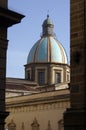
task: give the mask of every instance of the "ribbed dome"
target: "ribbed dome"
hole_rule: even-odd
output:
[[[49,37],[44,37],[42,38],[38,41],[36,43],[32,48],[29,54],[27,59],[27,63],[31,63],[44,62],[54,62],[63,63],[67,64],[67,57],[63,47],[62,46],[56,39],[51,36],[47,36]]]
[[[53,28],[54,26],[52,20],[51,21],[48,15],[46,20],[44,20],[42,27],[43,25],[43,33],[41,39],[36,42],[30,51],[30,52],[27,59],[27,64],[32,63],[42,63],[53,62],[67,64],[67,56],[65,51],[63,47],[55,37],[53,32]]]

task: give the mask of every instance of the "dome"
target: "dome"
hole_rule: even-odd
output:
[[[66,53],[64,49],[60,43],[55,38],[51,36],[47,36],[49,37],[44,37],[40,39],[40,40],[36,42],[34,46],[32,48],[29,54],[27,59],[27,63],[34,63],[43,62],[41,63],[46,62],[54,62],[67,64],[67,58]]]
[[[54,26],[52,21],[49,17],[49,15],[47,15],[47,19],[45,19],[42,26],[43,28],[42,36],[41,37],[34,45],[30,51],[27,59],[27,64],[32,63],[44,63],[53,62],[58,63],[67,64],[67,56],[65,50],[61,44],[56,38],[53,31]]]

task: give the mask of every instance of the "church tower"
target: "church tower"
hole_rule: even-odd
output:
[[[34,44],[29,53],[27,59],[27,64],[25,66],[25,79],[32,81],[33,81],[37,82],[40,86],[53,85],[53,84],[68,83],[69,81],[69,68],[67,56],[66,52],[64,48],[61,43],[57,40],[54,31],[54,26],[53,22],[49,16],[48,14],[47,17],[43,22],[42,27],[42,34],[40,39]]]
[[[8,115],[10,113],[6,112],[5,107],[5,92],[6,82],[5,84],[6,78],[6,53],[8,44],[7,35],[7,31],[8,27],[9,27],[15,24],[20,23],[21,20],[24,16],[15,12],[11,10],[9,10],[7,6],[8,2],[7,0],[0,0],[0,130],[4,130],[5,119]]]

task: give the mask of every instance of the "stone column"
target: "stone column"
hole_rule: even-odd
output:
[[[71,108],[67,110],[64,114],[64,130],[84,130],[86,129],[86,125],[85,121],[86,117],[86,0],[70,0],[70,18],[71,22],[70,37],[71,38],[70,42],[70,62],[71,60],[70,67],[71,71],[70,88],[70,98]]]

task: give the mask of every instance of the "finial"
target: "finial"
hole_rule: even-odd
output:
[[[49,9],[47,12],[47,18],[49,18]]]
[[[49,14],[47,14],[47,18],[49,18]]]

